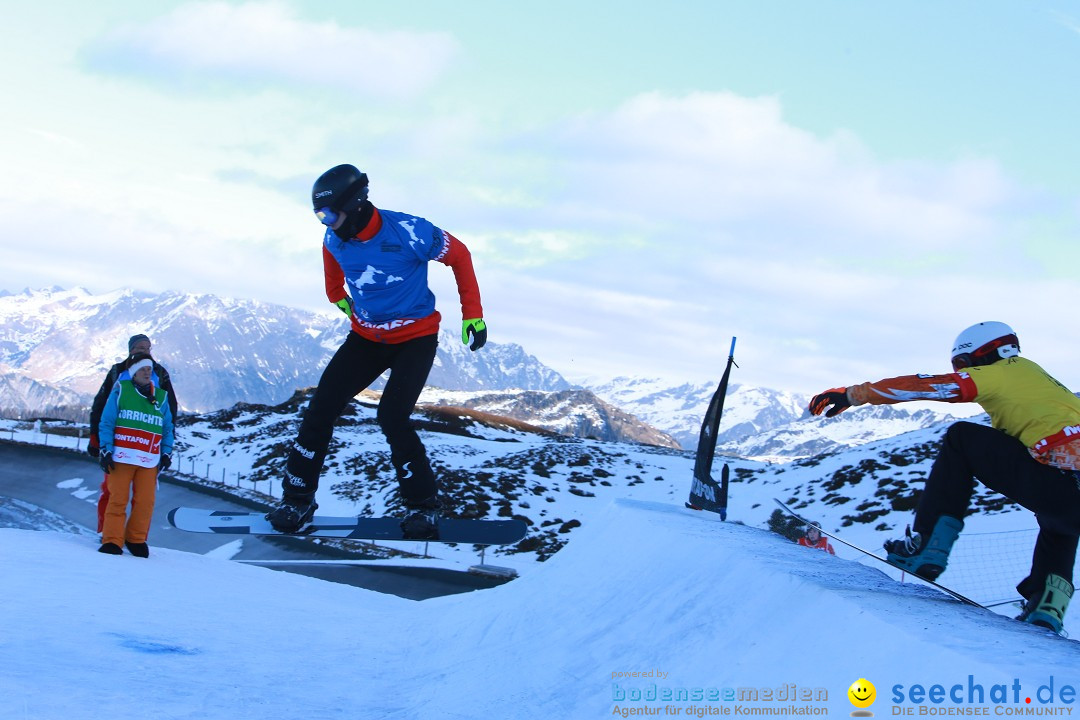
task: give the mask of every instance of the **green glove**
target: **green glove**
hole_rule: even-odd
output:
[[[462,343],[468,345],[471,351],[475,351],[483,347],[487,339],[487,328],[483,319],[477,318],[464,320],[462,326]]]
[[[351,318],[353,314],[353,304],[351,298],[346,297],[334,303],[341,311]]]

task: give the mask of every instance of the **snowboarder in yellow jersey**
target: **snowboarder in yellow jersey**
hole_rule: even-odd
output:
[[[962,331],[954,344],[951,356],[954,372],[942,375],[911,375],[828,390],[815,396],[809,404],[811,414],[831,417],[854,405],[895,403],[919,400],[978,403],[989,415],[992,427],[963,421],[950,425],[929,475],[914,518],[914,534],[909,527],[905,537],[884,543],[890,561],[932,580],[944,571],[950,551],[962,528],[976,480],[1034,512],[1040,528],[1029,576],[1016,586],[1025,601],[1020,619],[1059,632],[1073,591],[1072,574],[1080,529],[1080,399],[1035,363],[1021,356],[1017,334],[1003,322],[983,322]]]

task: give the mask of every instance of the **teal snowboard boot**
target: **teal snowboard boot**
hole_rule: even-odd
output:
[[[935,580],[944,572],[951,549],[964,526],[963,521],[949,516],[940,516],[928,539],[917,533],[913,534],[908,526],[904,539],[885,541],[888,562],[928,580]]]
[[[1017,619],[1032,624],[1052,630],[1056,633],[1061,634],[1063,629],[1063,619],[1074,590],[1072,583],[1057,574],[1049,574],[1046,580],[1044,589],[1027,600],[1024,605],[1024,610]]]

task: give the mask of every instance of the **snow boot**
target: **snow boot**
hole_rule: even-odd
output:
[[[148,544],[144,542],[140,543],[130,542],[125,541],[125,546],[132,555],[141,558],[149,558],[149,551]]]
[[[122,555],[123,551],[121,547],[113,543],[103,543],[97,552],[113,555]]]
[[[944,572],[951,549],[963,527],[963,521],[949,516],[940,516],[929,538],[925,538],[919,533],[912,534],[909,526],[904,538],[888,541],[883,545],[887,552],[887,560],[897,566],[921,577],[933,581]]]
[[[1049,574],[1046,579],[1044,589],[1036,593],[1024,603],[1023,612],[1016,619],[1032,624],[1049,629],[1056,633],[1061,634],[1063,629],[1063,619],[1074,590],[1072,583],[1057,574]]]
[[[318,506],[314,501],[313,495],[309,497],[297,496],[285,496],[278,505],[269,511],[265,516],[273,528],[279,532],[289,534],[298,533],[304,525],[311,521]]]
[[[407,514],[400,524],[405,539],[426,540],[437,540],[439,536],[438,522],[441,510],[441,504],[436,496],[416,505],[406,505]]]

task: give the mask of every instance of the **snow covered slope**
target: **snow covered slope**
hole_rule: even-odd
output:
[[[853,710],[846,690],[863,677],[878,689],[872,711],[879,717],[953,708],[997,714],[1072,710],[1080,678],[1080,645],[993,614],[960,605],[923,587],[897,584],[871,568],[798,547],[765,531],[728,523],[666,503],[626,500],[604,505],[565,549],[521,578],[494,589],[418,602],[298,576],[162,549],[146,560],[97,554],[94,539],[50,532],[0,530],[6,554],[0,612],[6,630],[0,640],[0,717],[69,720],[148,718],[290,719],[302,718],[594,718],[637,715],[802,714],[840,718]],[[945,702],[928,699],[934,685],[943,687]]]
[[[589,526],[598,509],[619,498],[680,504],[688,498],[694,460],[691,453],[656,447],[562,437],[470,411],[422,409],[414,416],[446,494],[450,514],[466,517],[517,517],[529,523],[529,536],[519,544],[489,549],[488,557],[498,564],[526,569],[555,555]],[[929,471],[945,424],[864,445],[786,463],[770,463],[717,455],[714,476],[728,463],[731,473],[729,520],[760,528],[773,526],[776,497],[825,527],[870,550],[880,552],[884,540],[902,535]],[[238,405],[230,410],[184,418],[178,431],[180,440],[171,473],[236,493],[238,487],[265,501],[269,491],[279,495],[283,466],[307,398],[301,395],[279,406]],[[949,586],[983,603],[1016,600],[1015,584],[1028,574],[1037,526],[1032,514],[979,484],[944,580]],[[345,412],[337,427],[318,495],[321,511],[333,515],[392,515],[401,511],[385,441],[378,429],[372,395],[365,394]],[[31,424],[0,420],[0,436],[23,442],[75,445],[77,438],[36,433]],[[477,555],[472,547],[439,545],[432,552],[445,562],[472,563]],[[401,548],[423,553],[423,544]],[[858,416],[866,407],[844,414]]]
[[[489,549],[498,564],[525,567],[553,556],[591,523],[598,509],[620,497],[679,504],[688,498],[694,455],[657,447],[570,438],[533,431],[504,419],[424,408],[414,415],[453,514],[466,517],[518,517],[530,525],[529,536],[519,544]],[[841,451],[782,464],[716,456],[714,477],[726,462],[731,470],[729,520],[767,528],[776,509],[774,497],[865,548],[879,551],[884,540],[902,534],[930,469],[944,425]],[[182,420],[172,473],[191,481],[225,485],[225,489],[279,493],[283,466],[306,400],[301,396],[275,407],[247,405]],[[981,602],[1015,600],[1014,586],[1029,569],[1036,525],[1032,514],[979,485],[946,577],[947,584]],[[333,515],[381,515],[401,512],[387,446],[377,426],[371,395],[364,395],[348,409],[338,424],[318,495],[321,511]],[[24,442],[75,445],[76,438],[36,433],[30,424],[0,420],[2,437]],[[434,553],[444,560],[471,561],[476,557],[472,547],[440,545]]]

